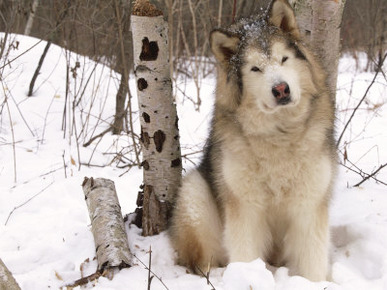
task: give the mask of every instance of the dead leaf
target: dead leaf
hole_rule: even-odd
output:
[[[63,281],[63,279],[59,273],[55,271],[55,275],[58,280]]]

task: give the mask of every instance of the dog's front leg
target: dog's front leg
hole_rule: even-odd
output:
[[[224,239],[225,245],[229,258],[229,262],[248,262],[258,258],[264,259],[269,245],[271,241],[271,236],[265,218],[264,210],[261,208],[251,203],[234,198],[227,201],[225,205],[225,218]]]
[[[285,258],[292,274],[298,274],[313,281],[327,280],[328,262],[329,233],[328,226],[328,208],[326,202],[323,202],[319,205],[315,206],[305,205],[299,207],[297,212],[293,212],[290,217],[290,226],[286,235],[284,244],[285,246]]]

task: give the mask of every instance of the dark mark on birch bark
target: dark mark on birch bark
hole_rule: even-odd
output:
[[[140,140],[146,149],[150,148],[149,147],[150,142],[150,138],[148,133],[143,131],[142,129],[141,131]]]
[[[154,140],[157,152],[162,152],[164,141],[165,143],[166,137],[166,136],[164,132],[160,130],[159,130],[154,133]]]
[[[150,118],[149,114],[148,114],[145,112],[143,112],[142,116],[143,118],[146,123],[150,123]]]
[[[158,56],[159,48],[157,42],[153,41],[149,41],[149,40],[146,36],[142,41],[142,50],[140,56],[140,60],[143,61],[152,61],[156,60]]]
[[[139,92],[140,91],[142,91],[148,87],[148,83],[147,82],[144,78],[139,78],[137,84]]]
[[[147,160],[144,160],[141,164],[141,165],[144,169],[145,170],[149,170],[150,166]]]
[[[171,161],[171,167],[176,167],[180,166],[181,162],[181,159],[179,158],[177,158]]]

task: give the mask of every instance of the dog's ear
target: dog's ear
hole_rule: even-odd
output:
[[[218,62],[223,65],[227,67],[228,63],[232,56],[236,53],[238,46],[240,40],[238,36],[227,31],[219,29],[216,29],[211,32],[210,37],[210,46],[213,53]]]
[[[296,20],[293,9],[288,2],[288,0],[275,0],[271,2],[269,9],[269,22],[274,25],[278,27],[283,31],[293,36],[294,38],[299,39],[300,37],[300,33],[297,25]]]

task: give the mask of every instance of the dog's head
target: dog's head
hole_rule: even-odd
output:
[[[283,108],[288,108],[296,106],[300,103],[302,93],[301,89],[312,87],[309,63],[303,46],[299,45],[300,35],[292,8],[286,0],[273,0],[267,11],[261,16],[242,19],[227,29],[216,29],[211,33],[210,42],[212,51],[219,65],[219,72],[224,75],[228,83],[238,87],[239,93],[233,95],[238,98],[234,103],[240,103],[245,99],[253,100],[259,110],[265,113],[272,113],[277,112]]]

